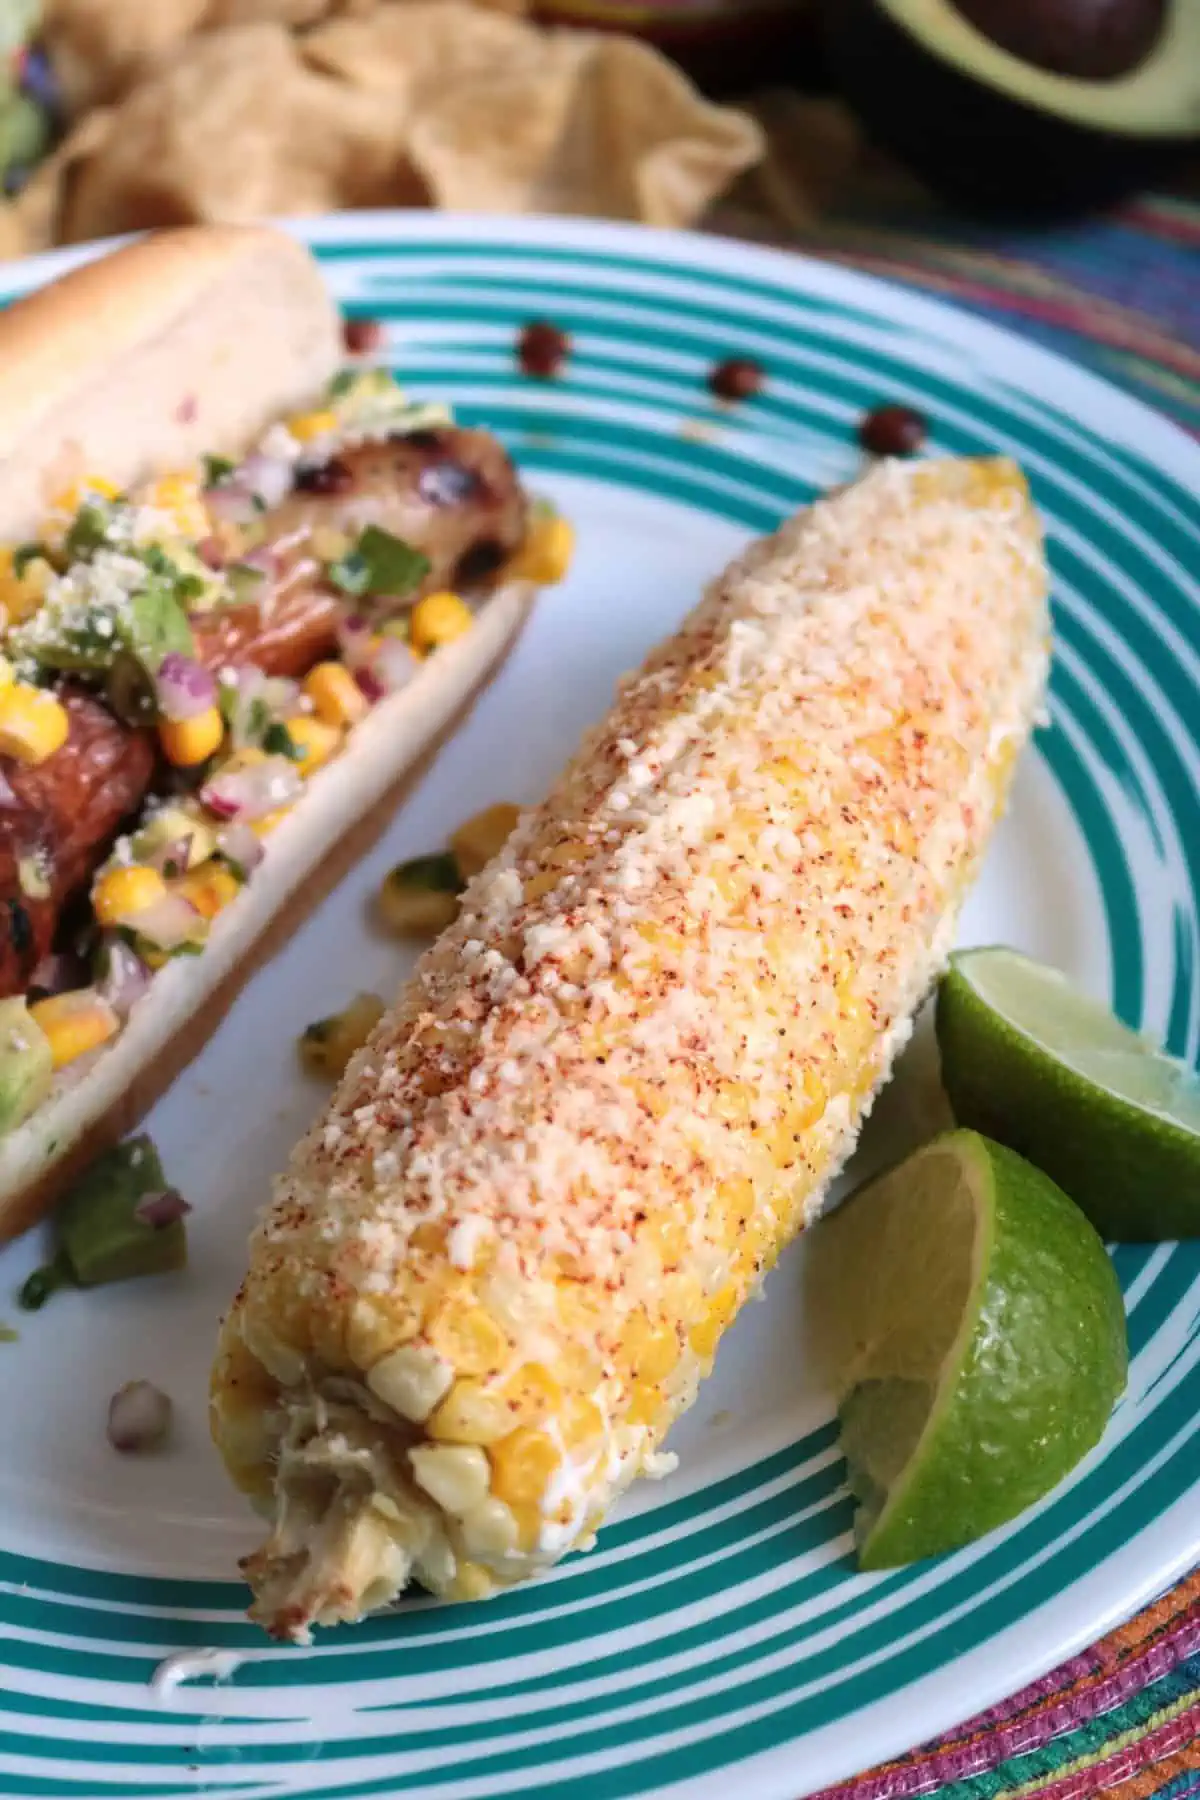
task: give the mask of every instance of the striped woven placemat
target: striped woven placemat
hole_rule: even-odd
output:
[[[1200,200],[1150,195],[1103,219],[1048,231],[1004,231],[947,220],[916,203],[880,214],[850,211],[789,234],[789,244],[933,292],[1086,364],[1200,435]],[[901,1800],[933,1794],[944,1800],[1084,1800],[1097,1795],[1117,1800],[1200,1800],[1200,1577],[1198,1570],[1140,1616],[1026,1690],[935,1743],[849,1783],[825,1791],[818,1800]],[[725,229],[780,240],[753,215],[730,215],[719,222]]]

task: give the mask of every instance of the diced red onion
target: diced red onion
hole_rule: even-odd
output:
[[[239,567],[255,571],[265,579],[275,579],[279,572],[279,557],[273,546],[261,545],[249,551],[239,559]]]
[[[152,979],[152,972],[135,950],[118,935],[112,934],[103,939],[103,947],[107,960],[106,974],[97,987],[100,994],[122,1020],[127,1019],[133,1008],[148,990]]]
[[[205,668],[193,659],[177,652],[169,652],[162,660],[157,673],[156,684],[158,703],[164,717],[174,722],[196,717],[208,711],[215,703],[216,692],[213,677]]]
[[[172,1402],[168,1396],[148,1381],[136,1380],[125,1384],[111,1399],[108,1412],[107,1439],[115,1449],[123,1453],[140,1452],[160,1446],[169,1434],[172,1420]]]
[[[260,515],[254,493],[239,482],[228,482],[205,490],[204,499],[208,510],[214,521],[234,527],[244,526],[254,521]]]
[[[187,1216],[193,1210],[177,1189],[169,1188],[144,1194],[134,1207],[134,1213],[138,1220],[156,1230],[163,1229]]]
[[[236,820],[222,827],[217,836],[217,850],[248,877],[265,856],[265,845],[246,822]]]
[[[138,936],[162,951],[170,952],[189,942],[198,942],[201,936],[202,915],[182,894],[169,893],[129,918],[127,924]]]
[[[212,534],[200,539],[196,546],[197,554],[208,568],[218,572],[224,567],[228,559],[225,547],[220,539]]]
[[[47,995],[54,995],[79,989],[87,985],[88,973],[82,958],[68,952],[56,952],[45,956],[35,967],[29,985]]]
[[[370,704],[374,705],[384,698],[388,690],[380,676],[370,667],[359,667],[352,670],[357,685]]]
[[[394,692],[405,686],[415,673],[418,665],[407,643],[398,637],[384,636],[372,659],[372,671],[382,683],[387,692]]]
[[[351,670],[368,665],[373,655],[373,632],[369,621],[360,615],[354,614],[343,619],[338,626],[338,644],[342,659]]]
[[[303,783],[294,763],[284,756],[268,756],[262,762],[243,768],[219,772],[200,791],[201,801],[218,817],[228,821],[253,821],[294,802],[302,791]]]
[[[291,465],[285,460],[255,453],[247,458],[238,471],[238,482],[257,496],[268,509],[278,506],[291,490],[294,477]]]
[[[231,739],[235,749],[243,749],[257,742],[261,734],[261,719],[255,721],[254,714],[264,708],[270,719],[280,718],[295,710],[299,701],[300,685],[286,677],[269,677],[255,665],[245,664],[233,671],[236,693],[231,711],[230,726]],[[261,708],[255,706],[261,701]]]

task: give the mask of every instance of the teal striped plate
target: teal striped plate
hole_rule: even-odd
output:
[[[362,214],[305,229],[345,307],[387,321],[389,356],[409,387],[501,432],[529,476],[577,522],[580,555],[568,584],[546,597],[516,653],[406,803],[384,842],[247,990],[216,1037],[151,1119],[170,1172],[196,1205],[189,1275],[59,1299],[2,1349],[5,1447],[0,1462],[0,1795],[136,1800],[178,1795],[430,1800],[615,1800],[671,1793],[687,1800],[790,1800],[906,1747],[1018,1688],[1143,1604],[1200,1556],[1200,1244],[1117,1250],[1131,1323],[1132,1381],[1102,1444],[1068,1483],[1004,1531],[946,1559],[866,1578],[854,1571],[847,1497],[827,1400],[807,1384],[798,1342],[799,1247],[730,1334],[717,1371],[677,1435],[680,1471],[631,1495],[590,1553],[505,1599],[453,1610],[423,1601],[295,1650],[271,1647],[245,1622],[235,1563],[253,1532],[206,1442],[203,1396],[216,1316],[238,1280],[250,1213],[319,1098],[295,1072],[291,1040],[307,1020],[403,974],[402,959],[365,924],[367,897],[392,861],[442,843],[451,824],[494,798],[535,799],[624,670],[677,621],[704,582],[748,536],[856,468],[855,421],[879,400],[911,402],[929,414],[937,450],[1013,453],[1026,467],[1049,528],[1057,640],[1051,710],[961,926],[965,941],[1006,939],[1055,962],[1194,1061],[1200,1038],[1200,448],[1097,379],[997,329],[842,269],[730,243],[592,224]],[[117,1459],[103,1440],[108,1395],[143,1374],[176,1397],[180,1441],[162,1457]],[[860,1152],[859,1168],[927,1131],[936,1103],[927,1039],[919,1035]],[[569,330],[574,351],[560,380],[535,383],[515,368],[514,334],[537,315]],[[185,1648],[225,1648],[240,1660],[230,1680],[151,1689],[159,1660]],[[730,354],[759,358],[769,374],[763,393],[729,412],[708,397],[707,371]],[[53,258],[0,272],[0,298],[62,266]],[[1,1259],[10,1293],[39,1250],[26,1242]]]

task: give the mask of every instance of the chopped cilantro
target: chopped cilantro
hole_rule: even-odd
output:
[[[296,744],[286,725],[277,720],[268,724],[262,734],[262,747],[268,754],[280,754],[296,762],[303,761],[308,752]]]
[[[206,584],[203,578],[197,574],[191,573],[182,573],[176,583],[175,588],[176,596],[181,602],[185,602],[201,598],[206,592]]]
[[[402,539],[372,524],[364,529],[352,550],[328,565],[327,574],[332,583],[343,592],[353,597],[376,596],[402,597],[414,590],[429,572],[431,565],[429,559]]]
[[[23,577],[31,563],[44,557],[45,553],[42,545],[37,542],[20,545],[14,550],[12,558],[12,567],[14,575],[18,578]]]
[[[127,646],[144,666],[155,670],[166,655],[172,651],[190,657],[194,650],[194,639],[182,606],[171,588],[156,581],[130,596]]]
[[[112,515],[105,509],[92,503],[86,503],[79,510],[66,535],[65,550],[70,561],[86,560],[107,543]]]
[[[334,399],[342,398],[355,386],[359,379],[359,372],[352,368],[345,368],[336,373],[329,384],[328,391],[329,398]]]
[[[158,544],[151,543],[145,546],[141,553],[141,560],[151,572],[164,577],[173,582],[178,578],[180,572],[177,565]]]
[[[236,465],[231,459],[206,454],[202,459],[204,486],[209,489],[218,487],[227,482],[235,472]]]
[[[153,680],[136,656],[128,651],[120,650],[115,657],[105,685],[106,698],[113,711],[124,722],[140,726],[153,723],[158,718],[158,700]]]

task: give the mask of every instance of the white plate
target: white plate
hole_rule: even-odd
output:
[[[1025,464],[1050,526],[1058,636],[1052,722],[1020,770],[1015,799],[962,925],[966,941],[1005,939],[1053,961],[1195,1059],[1200,1023],[1196,960],[1200,873],[1200,606],[1192,577],[1200,548],[1200,451],[1160,419],[1064,362],[955,312],[835,268],[715,241],[583,224],[357,215],[312,230],[337,294],[359,312],[388,318],[391,357],[416,395],[449,398],[465,420],[491,423],[578,527],[579,556],[567,585],[546,597],[515,655],[400,813],[385,841],[246,991],[217,1036],[149,1121],[169,1171],[195,1204],[188,1274],[55,1301],[3,1349],[5,1443],[0,1479],[0,1623],[7,1736],[0,1739],[0,1790],[7,1796],[263,1795],[554,1796],[599,1800],[654,1793],[787,1800],[902,1750],[1016,1689],[1135,1609],[1200,1557],[1200,1246],[1119,1251],[1134,1350],[1130,1386],[1102,1445],[1069,1483],[1005,1531],[943,1560],[872,1578],[855,1573],[829,1404],[806,1386],[797,1353],[802,1251],[793,1250],[729,1336],[715,1374],[674,1439],[682,1471],[631,1496],[593,1551],[531,1588],[474,1608],[417,1604],[299,1650],[272,1648],[244,1621],[233,1566],[254,1532],[208,1446],[203,1405],[215,1320],[239,1280],[250,1214],[322,1095],[296,1072],[294,1035],[360,987],[392,987],[410,959],[370,928],[367,901],[393,861],[441,845],[453,824],[490,800],[537,798],[626,668],[673,625],[745,537],[857,465],[855,421],[882,398],[921,405],[941,450],[1015,452]],[[179,1446],[164,1457],[118,1459],[103,1439],[107,1396],[133,1376],[150,1376],[177,1399]],[[920,1039],[860,1153],[877,1156],[926,1130],[937,1095]],[[185,1646],[227,1646],[246,1655],[232,1682],[155,1696],[146,1684],[159,1658]],[[563,380],[535,384],[514,368],[514,333],[534,315],[569,328],[575,348]],[[731,353],[762,359],[770,377],[760,397],[724,413],[706,394],[706,371]],[[0,1257],[2,1288],[11,1292],[39,1254],[31,1241]],[[54,271],[46,259],[3,274],[11,289]]]

